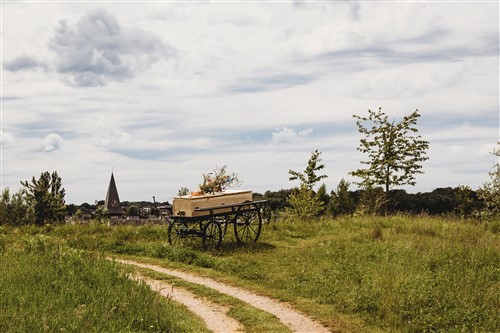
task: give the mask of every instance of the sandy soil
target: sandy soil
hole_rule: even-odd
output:
[[[205,323],[209,330],[219,333],[245,332],[243,326],[237,321],[226,314],[228,309],[213,303],[205,299],[200,298],[186,290],[161,281],[145,277],[138,274],[133,275],[134,280],[139,280],[150,286],[151,289],[158,292],[163,296],[171,299],[184,305],[201,318]]]
[[[133,265],[144,268],[150,269],[161,273],[179,278],[189,282],[199,284],[212,289],[216,290],[221,293],[226,294],[239,299],[255,307],[274,315],[293,332],[308,333],[325,333],[330,332],[327,328],[284,303],[267,297],[262,296],[240,288],[227,285],[215,280],[176,270],[161,267],[153,265],[140,263],[129,260],[115,260],[118,262],[125,264]],[[190,307],[194,313],[194,307]]]

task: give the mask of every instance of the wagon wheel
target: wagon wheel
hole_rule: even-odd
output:
[[[168,237],[168,241],[170,245],[174,247],[178,247],[184,245],[188,236],[189,236],[188,229],[185,223],[180,223],[170,222],[168,226],[168,231],[167,229]]]
[[[222,233],[222,229],[220,224],[214,221],[209,221],[205,226],[203,230],[202,245],[203,250],[219,248],[223,237]]]
[[[238,242],[246,244],[251,243],[255,243],[259,237],[261,229],[262,223],[261,213],[259,209],[255,209],[242,212],[237,216],[234,225],[234,229],[236,238]]]
[[[221,227],[222,235],[222,237],[223,239],[227,232],[227,228],[228,222],[231,220],[227,217],[216,217],[215,219],[216,223],[218,223]]]

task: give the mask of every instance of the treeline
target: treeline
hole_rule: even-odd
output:
[[[454,215],[462,217],[479,217],[479,213],[484,207],[484,202],[478,195],[477,191],[472,190],[466,186],[459,186],[454,188],[450,187],[436,189],[430,192],[408,193],[404,190],[391,190],[385,194],[382,188],[367,190],[346,190],[341,188],[326,194],[323,186],[316,192],[322,203],[323,208],[320,215],[332,216],[347,215],[352,215],[356,213],[387,214],[403,213],[417,215],[421,214],[436,215]],[[291,207],[288,201],[289,195],[295,191],[294,189],[282,189],[278,191],[268,191],[254,194],[254,199],[258,200],[263,199],[268,200],[270,209],[274,213],[282,212]]]
[[[13,225],[18,226],[23,225],[34,224],[40,226],[47,224],[63,223],[66,217],[65,190],[62,186],[62,181],[56,171],[51,173],[47,172],[43,172],[38,179],[32,177],[31,181],[20,181],[23,187],[18,192],[11,195],[8,187],[3,190],[0,199],[0,225]]]

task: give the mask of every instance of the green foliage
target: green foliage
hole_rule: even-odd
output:
[[[178,191],[177,195],[180,196],[185,196],[189,194],[190,192],[189,188],[185,187],[181,187]]]
[[[268,200],[269,206],[272,211],[279,211],[283,210],[286,206],[290,206],[287,202],[287,198],[290,194],[293,191],[290,189],[282,189],[278,191],[266,191],[264,194],[262,199],[264,199]]]
[[[138,205],[134,204],[133,204],[128,207],[127,214],[129,216],[139,216],[140,214],[140,209]]]
[[[290,207],[285,208],[284,215],[290,217],[294,217],[300,219],[304,221],[309,221],[316,218],[321,215],[324,210],[324,205],[319,196],[315,194],[313,190],[303,185],[298,189],[294,189],[288,197],[287,201]]]
[[[297,178],[300,182],[300,187],[304,186],[309,189],[313,189],[316,183],[323,179],[329,177],[326,175],[317,175],[317,172],[325,167],[324,164],[321,164],[322,159],[320,158],[321,152],[315,149],[311,154],[308,164],[304,172],[302,173],[293,170],[289,170],[290,177],[289,178],[290,181],[297,180]]]
[[[93,215],[93,218],[101,222],[106,222],[109,220],[108,209],[102,204],[103,205],[98,205],[92,215]]]
[[[51,174],[48,172],[43,172],[37,181],[34,176],[29,184],[28,180],[20,183],[25,187],[28,202],[33,206],[35,217],[35,224],[39,226],[49,223],[59,223],[64,221],[66,211],[65,200],[64,202],[65,191],[62,187],[62,182],[56,171]]]
[[[490,172],[489,171],[490,181],[485,183],[479,190],[478,193],[479,197],[483,200],[485,205],[483,213],[488,218],[496,218],[500,217],[500,163],[496,162]],[[497,144],[497,148],[491,154],[500,158],[500,140]]]
[[[311,154],[308,164],[304,172],[302,173],[291,170],[289,170],[290,177],[289,181],[300,180],[300,188],[293,188],[286,200],[288,207],[286,207],[284,212],[285,216],[292,216],[304,220],[309,220],[318,217],[324,212],[328,198],[325,185],[321,186],[317,194],[313,190],[314,185],[322,179],[327,178],[327,175],[317,175],[318,171],[324,168],[320,158],[321,152],[315,149]]]
[[[457,188],[455,193],[455,197],[457,201],[458,205],[456,209],[457,213],[460,217],[465,218],[471,215],[473,210],[473,204],[472,191],[470,187],[462,185]]]
[[[343,178],[339,183],[337,187],[335,192],[332,192],[330,203],[330,213],[335,216],[342,215],[353,215],[356,209],[356,205],[352,196],[349,190],[350,183]]]
[[[316,197],[321,201],[323,209],[321,213],[324,213],[330,201],[330,197],[327,192],[326,185],[324,184],[322,184],[318,189],[316,193]]]
[[[388,201],[387,197],[387,193],[380,187],[368,187],[363,190],[360,200],[356,209],[356,213],[360,215],[379,215],[385,211],[385,206]]]
[[[28,224],[33,223],[34,219],[34,213],[33,209],[28,202],[25,189],[20,190],[16,193],[10,196],[9,188],[4,188],[0,200],[0,225],[8,225],[19,226]]]
[[[415,126],[420,115],[417,110],[405,117],[399,122],[394,121],[390,122],[387,115],[379,108],[377,112],[368,110],[368,117],[355,116],[359,132],[365,136],[360,142],[360,146],[357,150],[368,155],[368,160],[360,163],[367,165],[367,168],[352,171],[350,174],[361,178],[362,180],[359,184],[364,187],[371,187],[379,185],[384,186],[387,193],[391,186],[407,185],[415,185],[415,175],[423,173],[421,163],[428,159],[425,155],[429,145],[427,141],[422,140],[421,135],[415,135],[418,131]]]

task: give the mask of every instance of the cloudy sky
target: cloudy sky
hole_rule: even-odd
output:
[[[288,170],[304,171],[312,150],[319,149],[322,153],[327,190],[333,190],[342,178],[356,182],[348,173],[358,168],[365,156],[356,151],[360,138],[353,115],[366,115],[368,109],[382,108],[391,118],[398,119],[418,109],[421,115],[417,126],[422,137],[430,142],[427,161],[415,187],[402,187],[410,192],[425,192],[440,187],[467,185],[475,189],[488,179],[488,171],[496,160],[490,153],[499,139],[499,2],[346,2],[209,2],[32,2],[2,1],[2,186],[17,192],[19,183],[43,172],[57,170],[62,179],[68,203],[92,202],[104,199],[113,169],[121,200],[151,200],[152,196],[169,201],[183,185],[194,190],[202,180],[202,174],[224,164],[243,181],[242,188],[261,192],[291,187],[297,184],[288,181]]]

